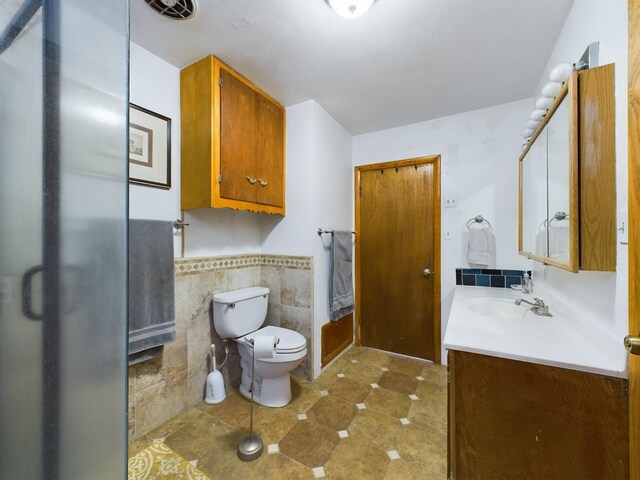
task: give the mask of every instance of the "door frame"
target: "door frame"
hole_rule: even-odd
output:
[[[640,86],[640,36],[638,32],[640,28],[640,0],[629,0],[628,7],[628,61],[628,182],[629,186],[628,201],[629,240],[628,244],[629,324],[629,335],[640,335],[640,282],[636,281],[636,275],[640,274]],[[630,471],[632,480],[640,480],[640,357],[629,355],[629,381],[630,385],[629,408]]]
[[[361,207],[360,200],[360,173],[375,170],[428,164],[432,164],[434,169],[434,192],[433,196],[434,208],[434,318],[433,326],[434,346],[434,363],[441,364],[441,234],[441,186],[440,169],[441,158],[440,154],[358,166],[354,168],[355,222],[355,345],[362,346],[361,331],[361,271],[360,244],[361,221],[360,214]]]

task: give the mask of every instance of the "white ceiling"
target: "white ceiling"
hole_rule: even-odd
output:
[[[352,134],[359,134],[486,107],[532,96],[573,1],[569,0],[378,0],[364,16],[354,20],[340,18],[321,0],[199,0],[199,13],[191,21],[173,21],[156,14],[141,0],[131,0],[131,39],[136,43],[172,64],[181,68],[212,52],[287,106],[313,98]]]

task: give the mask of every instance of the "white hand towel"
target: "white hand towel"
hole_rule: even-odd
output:
[[[478,265],[489,266],[494,263],[494,236],[491,228],[472,228],[469,230],[468,253],[467,259],[469,264],[474,264]]]
[[[551,258],[560,259],[569,259],[570,252],[569,229],[568,225],[551,225],[549,231],[549,252]]]

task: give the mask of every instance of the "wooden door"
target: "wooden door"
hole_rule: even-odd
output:
[[[257,130],[256,149],[256,174],[258,178],[257,199],[258,203],[277,206],[284,206],[284,136],[285,132],[284,109],[258,93],[256,99]]]
[[[256,120],[257,92],[222,67],[220,73],[221,84],[220,89],[220,172],[222,177],[220,185],[220,196],[225,198],[250,202],[256,202],[258,189],[256,166]]]
[[[629,123],[629,149],[628,164],[629,186],[629,326],[629,335],[640,335],[640,282],[637,278],[640,273],[640,0],[629,0],[628,8],[629,14],[628,30],[629,34],[629,109],[628,113]],[[629,355],[630,409],[630,468],[632,480],[640,480],[640,355]]]
[[[362,345],[388,351],[440,362],[439,275],[440,259],[439,234],[439,156],[356,168],[357,193],[356,204],[358,316]],[[429,269],[431,273],[425,276],[424,269]]]

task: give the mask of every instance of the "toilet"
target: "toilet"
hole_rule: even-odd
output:
[[[222,339],[233,339],[237,344],[241,359],[242,377],[240,392],[249,399],[251,395],[251,374],[253,351],[251,340],[260,335],[274,336],[279,339],[274,358],[256,359],[255,366],[255,380],[254,401],[268,407],[281,407],[288,404],[292,397],[289,373],[303,361],[307,353],[306,338],[299,333],[288,329],[272,326],[261,327],[266,318],[268,303],[269,289],[264,287],[252,287],[223,293],[215,294],[213,298],[213,313],[215,330]]]

